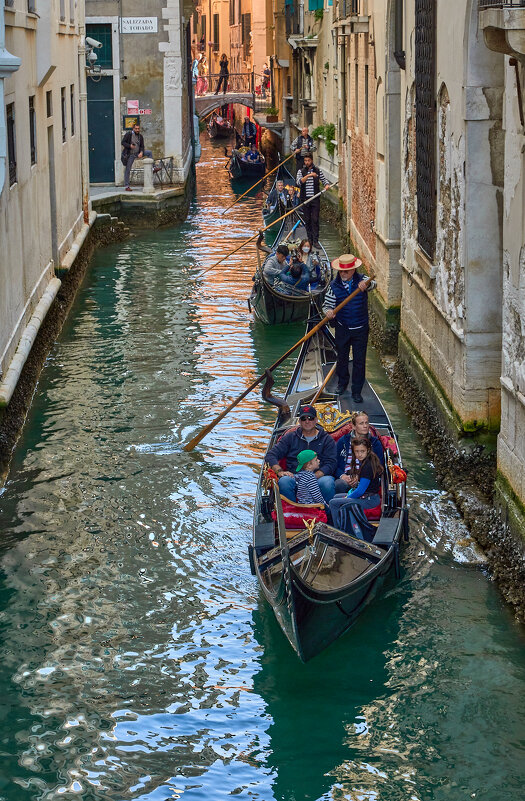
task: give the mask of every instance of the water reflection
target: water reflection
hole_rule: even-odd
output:
[[[297,661],[259,595],[246,559],[256,475],[275,413],[253,393],[189,455],[180,447],[302,334],[301,327],[268,329],[254,323],[246,307],[256,255],[251,247],[203,278],[200,271],[260,227],[261,195],[248,196],[223,217],[219,213],[233,198],[221,150],[206,141],[198,173],[198,194],[186,223],[178,229],[155,232],[97,254],[64,331],[46,366],[0,502],[0,524],[4,533],[0,553],[0,686],[7,701],[2,707],[0,801],[30,801],[69,798],[156,801],[180,797],[193,801],[237,797],[259,801],[327,799],[451,799],[467,797],[513,801],[521,794],[525,664],[522,635],[484,574],[460,561],[478,558],[464,546],[465,530],[447,496],[435,487],[432,470],[378,359],[370,351],[369,372],[400,432],[412,484],[412,540],[404,553],[402,582],[390,585],[347,636],[305,667]],[[323,239],[334,257],[339,247],[335,232],[325,229]],[[277,375],[277,389],[285,386],[291,363]]]

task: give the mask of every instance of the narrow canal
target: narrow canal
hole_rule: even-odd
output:
[[[255,254],[249,247],[202,279],[199,271],[249,236],[260,223],[261,195],[245,198],[223,217],[220,212],[235,197],[224,168],[224,150],[203,141],[203,157],[197,169],[198,191],[184,226],[144,235],[97,253],[67,324],[46,365],[0,501],[0,583],[1,801],[68,799],[135,801],[250,799],[254,801],[459,801],[516,801],[523,796],[525,728],[525,638],[487,576],[448,497],[435,485],[433,470],[375,354],[370,352],[369,373],[398,429],[410,476],[413,539],[403,552],[403,579],[390,585],[349,634],[306,666],[299,664],[258,593],[246,556],[257,472],[275,412],[253,393],[190,455],[180,447],[301,334],[301,327],[266,329],[253,322],[246,306]],[[339,255],[337,236],[325,228],[321,236],[332,256]],[[289,361],[278,377],[282,388],[292,366]]]

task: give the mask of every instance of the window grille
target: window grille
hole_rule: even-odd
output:
[[[213,14],[213,50],[218,52],[219,48],[219,14]]]
[[[35,96],[31,96],[29,99],[29,121],[30,143],[30,153],[31,165],[37,164],[37,129],[36,124],[35,101]]]
[[[416,117],[416,177],[417,197],[418,245],[431,260],[434,256],[436,233],[436,139],[435,106],[436,58],[435,54],[436,24],[436,7],[435,0],[416,0],[415,61]]]
[[[14,103],[10,103],[6,107],[7,135],[8,152],[9,174],[9,182],[11,186],[17,182],[16,144],[15,115],[15,107]]]

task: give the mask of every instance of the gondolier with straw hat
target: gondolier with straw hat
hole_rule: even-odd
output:
[[[361,393],[365,380],[366,356],[369,328],[368,303],[367,292],[376,286],[374,281],[366,282],[366,276],[356,271],[362,265],[362,261],[352,254],[343,254],[332,262],[332,267],[336,274],[327,291],[323,304],[323,311],[328,318],[335,319],[335,337],[337,352],[337,361],[336,372],[338,379],[337,395],[346,391],[350,378],[348,362],[351,348],[353,362],[351,388],[353,400],[357,403],[364,402]],[[361,291],[336,314],[333,309],[358,288]]]

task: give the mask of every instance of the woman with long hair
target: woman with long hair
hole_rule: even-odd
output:
[[[312,242],[308,239],[303,239],[300,243],[297,252],[297,257],[308,269],[310,283],[313,284],[318,283],[320,279],[320,269],[319,260],[316,255],[312,253]]]
[[[364,539],[362,528],[364,520],[363,510],[377,507],[381,501],[380,494],[381,476],[384,471],[380,461],[372,449],[372,442],[366,437],[355,437],[351,440],[352,456],[350,464],[350,475],[356,477],[356,485],[346,493],[336,494],[330,503],[330,509],[334,526],[360,539]]]
[[[225,94],[227,90],[228,80],[229,77],[228,60],[227,56],[224,52],[221,56],[219,64],[220,70],[219,74],[219,78],[216,90],[214,94],[217,95],[220,90],[222,82],[224,85],[223,93]]]

